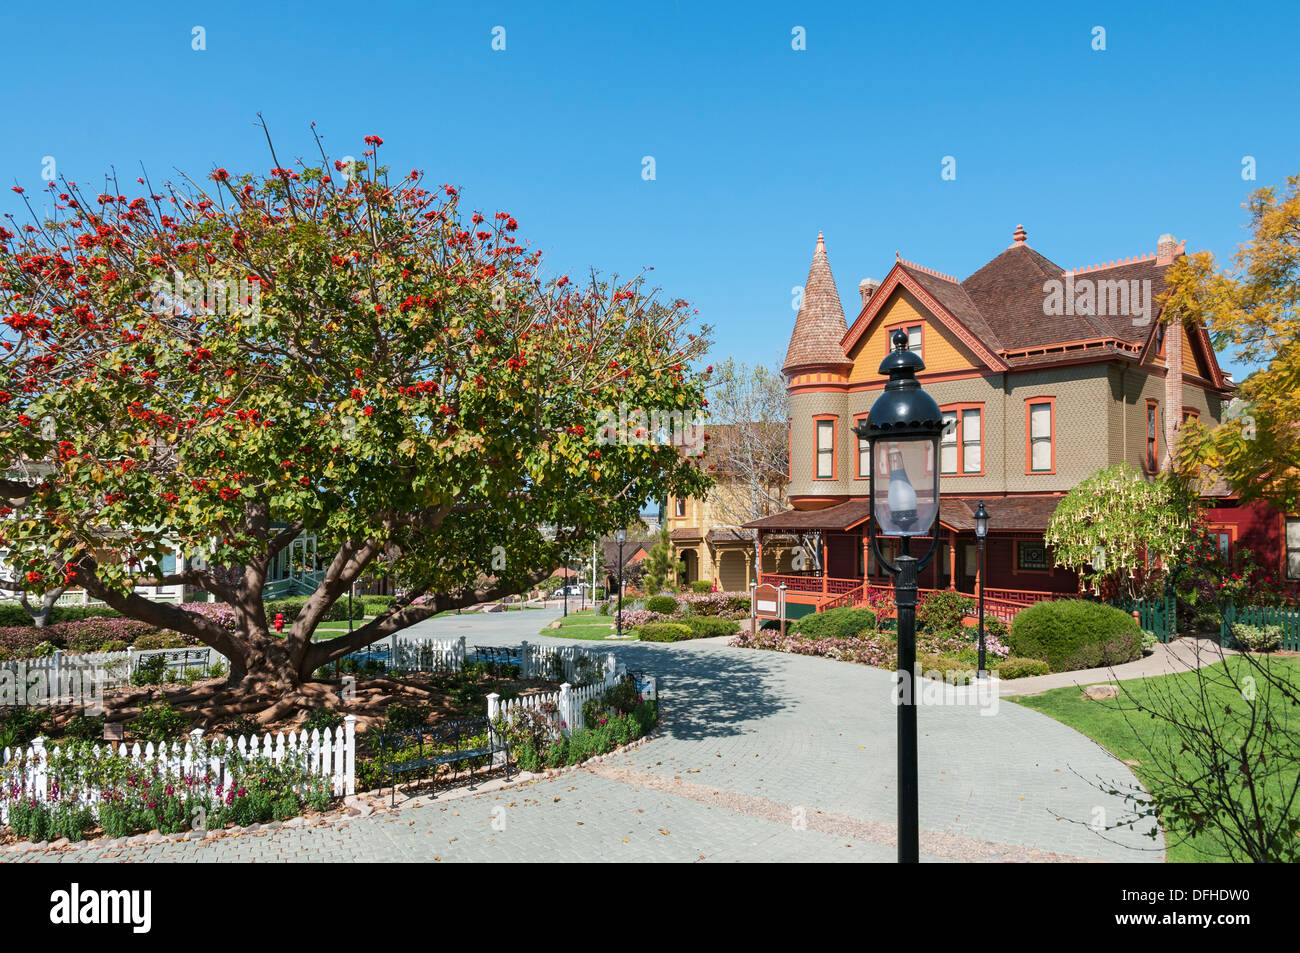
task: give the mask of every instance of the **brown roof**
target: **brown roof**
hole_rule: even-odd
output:
[[[982,498],[989,516],[989,534],[1020,531],[1041,532],[1045,530],[1052,515],[1063,497],[1059,496],[1042,497],[1022,496]],[[980,500],[942,497],[939,518],[944,525],[961,532],[974,531],[974,512]]]
[[[782,370],[788,374],[797,368],[824,365],[841,365],[849,363],[839,343],[847,330],[845,317],[828,261],[823,236],[819,233],[815,252],[804,288],[800,306]]]
[[[843,531],[858,525],[871,514],[869,500],[859,499],[816,510],[792,510],[746,523],[744,527],[774,531]],[[989,533],[1021,531],[1043,532],[1062,497],[1058,496],[1044,497],[1011,497],[983,498],[990,517]],[[974,531],[973,515],[979,501],[961,498],[942,497],[939,518],[942,525],[961,532]]]
[[[821,530],[845,530],[859,523],[870,515],[870,502],[863,499],[850,501],[815,510],[792,510],[748,522],[742,528],[784,531]]]
[[[756,535],[756,531],[752,529],[738,528],[721,528],[710,530],[705,537],[709,543],[752,542]]]
[[[1029,246],[1023,228],[1017,228],[1012,245],[961,282],[910,262],[899,261],[896,266],[988,350],[983,360],[1002,361],[1013,367],[1037,366],[1091,358],[1141,360],[1151,336],[1151,323],[1159,318],[1158,300],[1165,290],[1167,270],[1182,250],[1166,258],[1152,254],[1068,272]],[[1095,282],[1138,282],[1143,298],[1141,310],[1130,303],[1124,314],[1047,314],[1048,281],[1060,281],[1063,289],[1071,275],[1076,283],[1085,279]],[[808,319],[801,328],[802,308],[791,342],[791,353],[814,354],[814,342],[808,339],[816,323]],[[1191,333],[1208,352],[1212,383],[1224,384],[1214,351],[1203,334]],[[865,330],[863,311],[851,340],[847,331],[837,341],[851,346]],[[837,364],[825,347],[816,350],[817,359],[795,363]],[[824,256],[824,246],[819,242],[814,268]],[[787,374],[793,361],[787,356]],[[1099,303],[1097,311],[1110,310]]]
[[[686,527],[672,530],[670,536],[672,540],[696,540],[701,538],[701,529],[698,527]]]

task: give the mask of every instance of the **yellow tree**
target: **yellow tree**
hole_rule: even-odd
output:
[[[1227,479],[1245,500],[1262,499],[1290,512],[1300,506],[1300,176],[1291,176],[1282,191],[1269,186],[1254,192],[1247,203],[1252,237],[1239,247],[1230,269],[1219,270],[1211,253],[1202,252],[1183,257],[1170,269],[1164,312],[1171,320],[1204,321],[1217,348],[1232,348],[1238,359],[1261,366],[1240,384],[1240,400],[1221,426],[1211,430],[1193,421],[1186,424],[1177,449],[1177,467],[1186,474],[1212,469]]]

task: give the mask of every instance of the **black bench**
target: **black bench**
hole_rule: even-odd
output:
[[[506,779],[511,779],[509,750],[504,738],[493,732],[487,718],[450,721],[434,726],[395,731],[382,731],[377,734],[378,755],[381,766],[389,775],[392,782],[391,804],[395,804],[396,788],[400,777],[415,774],[417,782],[425,771],[429,771],[433,785],[433,797],[436,797],[437,769],[445,765],[452,765],[454,781],[461,763],[503,754]],[[473,764],[467,766],[468,777],[473,778]]]

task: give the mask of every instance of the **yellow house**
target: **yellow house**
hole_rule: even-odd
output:
[[[742,527],[741,523],[784,511],[788,505],[786,490],[788,460],[783,453],[778,464],[760,477],[725,472],[724,465],[709,463],[716,481],[705,497],[668,497],[663,520],[669,528],[675,557],[685,565],[678,578],[681,584],[703,581],[712,583],[720,591],[747,592],[751,581],[756,581],[755,564],[756,531]],[[788,569],[795,540],[784,547],[767,541],[763,554],[764,572],[778,572]],[[734,426],[709,426],[710,456],[716,459],[715,451],[724,446],[737,430]],[[775,441],[783,445],[787,439],[787,426],[771,425],[780,432]]]

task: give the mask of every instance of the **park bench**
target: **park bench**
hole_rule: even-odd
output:
[[[392,781],[390,804],[395,804],[396,788],[400,777],[414,775],[417,781],[424,772],[429,771],[433,785],[432,797],[436,797],[437,768],[451,766],[454,780],[462,763],[503,754],[506,779],[510,779],[510,755],[505,739],[492,731],[488,718],[449,721],[432,727],[424,727],[395,731],[380,731],[377,736],[379,762]],[[467,765],[467,773],[472,780],[474,767],[472,763]]]
[[[494,666],[499,675],[505,666],[515,666],[522,672],[522,653],[519,648],[497,647],[485,647],[475,645],[473,654],[466,660],[472,663],[476,662],[489,666]]]

